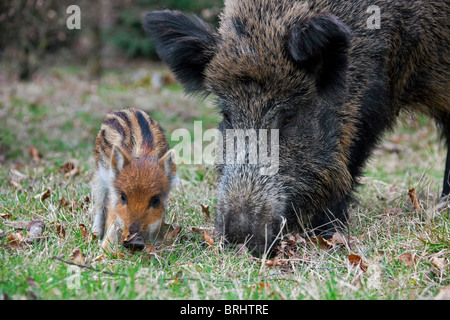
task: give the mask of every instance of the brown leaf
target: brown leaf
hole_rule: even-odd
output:
[[[273,258],[275,259],[269,260],[267,260],[263,263],[267,266],[272,267],[277,266],[281,266],[281,262],[280,262],[278,257]]]
[[[72,253],[69,260],[74,263],[81,265],[85,265],[86,263],[86,259],[85,255],[81,252],[81,250],[77,248]]]
[[[86,226],[83,224],[79,224],[79,227],[81,231],[82,237],[85,238],[88,234],[88,232]]]
[[[431,259],[431,263],[439,269],[444,271],[447,265],[446,260],[444,257],[440,258],[436,256],[435,256]]]
[[[332,237],[330,241],[334,246],[341,245],[348,245],[356,242],[357,240],[357,238],[349,236],[345,236],[337,232],[335,232]]]
[[[41,201],[43,201],[48,198],[49,198],[51,194],[51,191],[51,190],[49,189],[45,190],[45,191],[38,194],[34,196],[34,199],[39,199],[40,197]]]
[[[59,224],[56,226],[56,230],[58,234],[59,238],[61,238],[61,239],[65,237],[65,229],[63,225]]]
[[[65,208],[67,207],[71,212],[76,211],[79,207],[77,201],[70,201],[64,197],[62,197],[58,202],[59,207],[61,208]]]
[[[211,220],[210,215],[209,209],[209,205],[206,205],[200,204],[202,211],[205,215],[206,221],[210,221]]]
[[[84,224],[79,224],[79,227],[81,231],[82,237],[86,239],[89,242],[94,240],[98,237],[97,236],[89,232]]]
[[[63,197],[58,201],[58,205],[61,207],[67,207],[65,206],[69,205],[69,201],[64,197]]]
[[[450,286],[447,286],[447,287],[440,289],[440,290],[436,296],[435,295],[434,300],[450,300]]]
[[[11,218],[12,215],[9,213],[2,213],[1,215],[0,213],[0,217],[3,219],[7,219]]]
[[[27,227],[27,237],[24,241],[29,244],[39,241],[41,239],[44,229],[45,225],[43,221],[30,221]]]
[[[151,254],[155,253],[159,246],[155,245],[150,245],[146,244],[144,249],[147,254]]]
[[[415,253],[404,253],[397,257],[398,261],[399,260],[406,266],[410,268],[413,268],[418,259]]]
[[[408,191],[408,194],[413,204],[416,211],[416,212],[420,212],[421,211],[420,204],[418,198],[416,194],[416,190],[413,188]]]
[[[295,241],[296,241],[298,245],[302,246],[306,246],[307,244],[307,240],[299,235],[300,234],[296,234],[295,237]]]
[[[348,256],[348,259],[351,265],[355,267],[360,267],[362,271],[366,272],[368,267],[367,266],[363,261],[361,257],[358,255],[357,255],[352,254]]]
[[[316,237],[311,237],[308,239],[311,244],[315,245],[324,250],[328,250],[332,248],[333,248],[333,243],[330,241],[325,239],[320,235]]]
[[[112,255],[115,259],[120,259],[120,260],[124,259],[125,256],[124,253],[119,250],[117,250],[113,252]]]
[[[203,238],[209,246],[212,246],[214,244],[214,240],[209,234],[206,230],[204,230],[203,237]]]
[[[8,235],[8,243],[11,248],[16,249],[22,249],[23,247],[24,236],[20,233],[12,233]]]
[[[62,172],[63,172],[65,177],[68,178],[72,177],[78,174],[79,172],[79,167],[76,161],[69,161],[60,167]]]
[[[31,146],[29,149],[29,154],[33,161],[37,163],[41,160],[41,156],[39,152],[39,151],[36,146]]]
[[[174,241],[178,235],[178,234],[181,230],[181,226],[176,226],[178,227],[173,228],[173,230],[169,232],[165,235],[162,243],[167,246],[168,246],[172,245]]]

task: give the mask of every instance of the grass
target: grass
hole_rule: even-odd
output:
[[[88,236],[92,224],[90,187],[93,165],[93,142],[104,114],[109,110],[132,106],[146,110],[160,122],[168,134],[178,127],[192,129],[194,120],[203,121],[204,129],[214,127],[217,120],[217,113],[209,100],[204,102],[184,95],[176,85],[170,84],[157,92],[144,85],[151,72],[139,67],[123,72],[108,72],[99,84],[85,81],[82,68],[67,68],[58,66],[40,74],[31,83],[20,83],[12,80],[0,87],[0,298],[19,299],[271,299],[328,299],[431,299],[449,284],[450,232],[447,209],[437,207],[445,157],[445,151],[435,127],[427,118],[403,115],[397,130],[389,135],[369,163],[354,205],[348,233],[352,240],[350,244],[336,243],[325,249],[309,243],[289,244],[296,255],[286,252],[279,256],[278,266],[268,267],[264,261],[252,258],[248,253],[223,250],[218,242],[208,245],[197,228],[213,229],[213,221],[202,212],[201,205],[208,205],[213,219],[217,178],[210,168],[198,165],[180,166],[181,183],[170,195],[166,223],[181,226],[181,230],[173,244],[150,252],[130,252],[119,247],[121,254],[111,254],[95,260],[103,254],[99,241]],[[10,222],[40,220],[45,222],[43,239],[32,245],[20,244],[17,249],[10,240],[10,235],[20,233],[27,237],[27,231],[13,228]],[[66,177],[60,167],[68,161],[76,161],[79,165],[78,175]],[[86,257],[87,268],[68,264],[76,248]],[[352,266],[349,262],[349,254],[359,255],[365,267]],[[419,210],[413,206],[407,191],[414,188],[419,201]],[[29,152],[32,145],[40,151],[39,162],[34,161]],[[43,200],[38,194],[50,189],[49,197]],[[404,257],[412,257],[412,263],[405,262]],[[66,199],[69,205],[64,206],[61,199]],[[80,226],[87,226],[87,235]]]

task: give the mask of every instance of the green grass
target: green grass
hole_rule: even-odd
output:
[[[368,165],[352,211],[348,232],[355,240],[348,246],[340,244],[326,250],[302,243],[297,245],[299,259],[291,256],[280,256],[281,266],[269,267],[262,260],[222,248],[218,240],[210,247],[194,227],[213,228],[213,221],[207,219],[200,205],[209,205],[213,219],[217,178],[210,168],[198,165],[180,165],[179,172],[181,182],[170,195],[166,223],[181,226],[181,230],[173,244],[152,252],[131,252],[118,247],[123,256],[110,254],[96,262],[103,253],[99,241],[83,235],[79,225],[85,225],[90,232],[92,207],[90,184],[93,167],[93,143],[104,114],[109,110],[132,106],[146,110],[161,123],[169,137],[174,128],[187,128],[193,133],[193,121],[202,120],[204,129],[215,127],[217,113],[210,100],[204,101],[185,96],[177,85],[171,84],[156,92],[136,77],[143,69],[108,72],[99,85],[85,81],[82,67],[56,67],[41,75],[39,84],[10,81],[0,88],[0,287],[0,298],[21,299],[304,299],[312,300],[321,299],[432,299],[443,288],[449,285],[450,228],[446,210],[436,207],[444,167],[445,151],[435,127],[427,118],[403,115],[396,131],[388,136]],[[10,226],[10,222],[40,220],[45,222],[43,237],[39,243],[13,248],[8,235],[20,233],[26,238],[27,232]],[[72,158],[78,161],[80,168],[77,176],[66,178],[59,168]],[[86,256],[87,269],[66,263],[77,248]],[[367,267],[365,271],[348,263],[349,254],[359,255]],[[408,195],[408,189],[416,188],[422,210],[416,211]],[[416,260],[412,266],[405,265],[399,257],[405,254],[415,254]],[[31,146],[36,146],[42,156],[36,164],[28,153]],[[59,204],[64,197],[70,203],[77,203],[74,209]],[[50,196],[43,201],[36,195],[51,189]],[[60,232],[62,226],[66,232],[63,237]],[[444,261],[441,268],[435,261]],[[396,145],[393,151],[389,142]]]

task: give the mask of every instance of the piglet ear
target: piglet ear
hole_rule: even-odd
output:
[[[177,168],[176,169],[175,158],[175,153],[173,150],[169,150],[159,159],[158,163],[160,167],[165,173],[165,174],[169,180],[171,180],[175,177]]]
[[[348,60],[347,53],[350,46],[351,32],[345,24],[335,16],[330,14],[320,14],[300,21],[292,27],[288,35],[288,42],[287,40],[288,51],[294,61],[316,77],[316,84],[319,94],[336,94],[340,89],[345,88],[345,76],[347,69]]]
[[[131,161],[130,155],[126,152],[120,147],[118,146],[114,146],[112,150],[110,165],[111,169],[115,171],[117,173],[121,172],[124,167],[128,165]]]
[[[143,22],[144,29],[155,43],[157,52],[160,57],[174,73],[178,81],[185,87],[188,92],[200,92],[204,91],[204,77],[203,73],[206,66],[213,57],[217,41],[217,37],[212,28],[198,17],[189,17],[178,11],[163,10],[150,12],[146,14]]]

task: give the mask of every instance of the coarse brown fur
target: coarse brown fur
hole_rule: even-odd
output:
[[[259,253],[267,250],[285,224],[310,223],[317,233],[330,234],[339,223],[346,223],[348,205],[352,199],[352,193],[366,161],[385,131],[393,127],[401,109],[423,112],[434,118],[441,127],[446,143],[450,145],[450,3],[446,1],[417,1],[395,0],[361,1],[227,0],[221,17],[220,28],[216,31],[197,18],[190,18],[178,12],[160,11],[149,13],[144,20],[144,27],[155,40],[157,51],[188,91],[215,95],[224,119],[218,126],[223,135],[227,129],[279,129],[279,173],[269,177],[260,176],[257,165],[218,164],[217,169],[221,175],[218,190],[216,225],[218,230],[230,242],[246,242]],[[377,5],[381,13],[381,28],[368,28],[367,22],[373,13],[368,8]],[[449,151],[445,171],[443,195],[450,194],[450,155]]]

